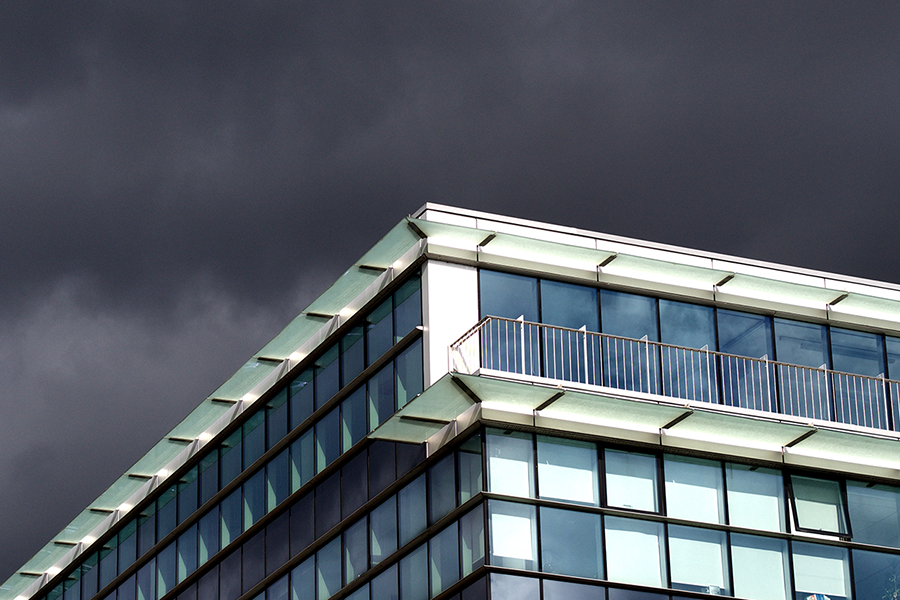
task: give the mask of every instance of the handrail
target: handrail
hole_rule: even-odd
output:
[[[767,356],[754,358],[651,341],[645,337],[639,340],[613,335],[497,317],[485,317],[450,346],[450,370],[469,374],[484,369],[535,375],[563,381],[571,381],[699,401],[885,429],[900,426],[900,381],[791,364],[769,360]]]

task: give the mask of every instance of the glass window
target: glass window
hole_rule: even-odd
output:
[[[291,476],[289,456],[289,449],[286,448],[266,464],[266,501],[267,511],[272,511],[275,507],[286,499],[290,493],[290,486]]]
[[[197,555],[198,549],[197,544],[198,528],[196,524],[188,529],[178,537],[177,544],[177,579],[180,583],[197,568]]]
[[[341,538],[337,537],[316,553],[317,591],[317,596],[319,600],[326,600],[337,592],[341,587]]]
[[[460,579],[459,544],[458,524],[455,522],[430,539],[429,544],[430,569],[431,573],[431,597],[436,596]]]
[[[538,301],[538,282],[536,278],[484,270],[479,271],[481,317],[491,316],[512,319],[523,317],[526,322],[539,322]],[[491,367],[499,370],[533,374],[539,374],[539,338],[531,328],[522,329],[521,325],[498,321],[482,334],[487,338],[482,342],[492,356]],[[524,335],[524,348],[522,340]]]
[[[137,556],[143,556],[156,542],[156,504],[152,503],[142,510],[138,518],[138,541]]]
[[[537,436],[538,484],[541,498],[547,498],[599,506],[598,470],[598,457],[596,443],[541,436]]]
[[[843,548],[798,542],[794,542],[792,550],[795,588],[798,598],[804,598],[816,594],[821,594],[832,599],[851,598],[848,549]]]
[[[726,484],[730,525],[772,531],[785,531],[784,505],[784,487],[781,471],[736,464],[726,463]]]
[[[249,420],[243,424],[242,428],[243,432],[243,468],[246,469],[262,456],[265,451],[265,411],[261,410],[251,416]]]
[[[176,527],[177,513],[177,503],[175,500],[177,493],[177,486],[172,486],[161,495],[157,501],[157,540],[160,541],[172,531]]]
[[[399,598],[398,574],[398,567],[396,562],[370,582],[371,599],[376,600],[381,599],[390,600],[395,600]]]
[[[215,506],[199,520],[199,565],[204,564],[219,551],[219,507]]]
[[[400,545],[403,546],[426,529],[427,508],[426,503],[426,478],[423,474],[400,490],[398,494],[399,529]]]
[[[356,390],[345,400],[341,403],[342,445],[342,451],[345,452],[362,439],[367,434],[366,401],[366,387],[363,385]]]
[[[600,371],[598,338],[560,329],[545,329],[543,341],[544,375],[551,378],[590,383],[596,383]],[[541,321],[546,324],[564,328],[577,330],[582,328],[593,333],[599,331],[599,318],[597,289],[588,287],[546,280],[540,280],[541,300]]]
[[[242,472],[242,433],[239,428],[223,442],[219,451],[220,455],[220,468],[221,480],[220,484],[223,488],[236,478]]]
[[[317,537],[326,533],[340,521],[341,514],[340,493],[340,473],[336,472],[316,487],[315,494],[315,529]]]
[[[428,600],[428,572],[427,547],[423,544],[399,561],[400,599],[405,600]]]
[[[86,599],[90,598],[96,594],[98,590],[98,564],[99,558],[96,553],[92,553],[85,560],[81,567],[82,573],[82,590],[81,597]],[[153,565],[151,577],[155,578],[155,564]]]
[[[853,541],[900,548],[900,489],[894,487],[847,481],[846,486],[850,522],[853,526]]]
[[[735,596],[757,600],[787,600],[790,596],[790,571],[787,541],[782,539],[732,534],[731,539],[731,547]]]
[[[120,573],[122,572],[134,562],[136,558],[137,524],[137,519],[131,519],[126,524],[118,533],[118,569]]]
[[[222,561],[219,568],[219,574],[220,578],[219,582],[220,600],[236,600],[241,594],[241,549],[239,548]]]
[[[137,586],[137,600],[154,600],[156,597],[155,585],[156,581],[155,559],[151,559],[148,563],[144,564],[138,571],[136,580]],[[82,597],[91,598],[85,592]]]
[[[292,506],[290,510],[290,536],[291,556],[295,556],[307,547],[314,540],[315,536],[314,501],[314,491],[305,495]]]
[[[397,501],[396,496],[392,496],[372,511],[370,522],[371,550],[371,567],[376,566],[397,550]]]
[[[288,600],[289,594],[289,577],[285,575],[266,589],[266,593],[265,600]]]
[[[220,503],[221,529],[221,543],[223,548],[239,536],[242,532],[242,505],[241,489],[237,488],[227,497]]]
[[[550,580],[543,580],[543,596],[544,600],[605,600],[605,588],[598,587],[590,585],[565,582]]]
[[[540,596],[540,580],[536,578],[531,578],[500,574],[490,574],[490,582],[491,600],[539,600]]]
[[[370,498],[375,496],[396,480],[396,455],[394,442],[376,440],[368,446],[369,463],[368,472],[368,486]]]
[[[491,564],[504,567],[531,570],[536,570],[537,564],[536,510],[534,506],[508,502],[490,501],[488,505],[489,511]]]
[[[257,533],[243,544],[242,549],[242,593],[246,593],[261,581],[265,575],[265,532],[264,530]],[[254,600],[265,600],[263,599],[255,598]]]
[[[342,478],[341,509],[342,518],[346,518],[364,504],[368,498],[367,489],[367,454],[364,450],[341,467]]]
[[[429,523],[433,523],[451,512],[456,507],[455,464],[455,456],[451,454],[443,459],[430,469],[428,477],[429,492]]]
[[[464,503],[483,490],[481,446],[481,434],[476,434],[461,445],[458,452],[460,493],[460,503]]]
[[[838,374],[833,374],[832,383],[834,387],[836,420],[842,422],[871,427],[888,428],[888,423],[884,389],[882,382]],[[835,328],[831,328],[832,367],[837,371],[877,378],[883,376],[886,372],[884,360],[884,344],[882,335]]]
[[[606,476],[606,488],[607,502],[609,506],[654,512],[658,512],[659,508],[658,500],[657,467],[657,460],[655,456],[643,454],[639,454],[606,449],[604,453]]]
[[[264,516],[266,512],[265,477],[265,469],[261,469],[252,476],[243,484],[244,504],[244,530],[246,530]]]
[[[423,391],[423,373],[422,342],[420,338],[395,358],[397,383],[397,404],[398,410],[417,395]]]
[[[291,600],[309,600],[315,597],[315,560],[312,556],[292,570],[290,578],[291,590]]]
[[[346,598],[348,600],[369,600],[370,596],[369,585],[368,583],[364,584],[364,585],[348,595]]]
[[[772,321],[770,317],[728,310],[717,309],[718,340],[720,351],[731,356],[720,356],[724,401],[727,405],[773,412],[777,412],[777,407],[773,400],[774,390],[773,366],[740,357],[747,357],[753,359],[774,359],[774,350],[772,334]]]
[[[117,554],[115,546],[116,541],[115,538],[105,544],[100,551],[99,570],[99,588],[101,589],[108,585],[113,580],[117,574]]]
[[[478,506],[464,515],[460,520],[460,531],[462,566],[462,577],[467,576],[484,565],[485,554],[484,541],[484,521],[482,507]]]
[[[882,553],[853,550],[853,565],[856,597],[861,599],[892,600],[900,597],[900,556]]]
[[[517,496],[534,497],[534,455],[531,434],[509,431],[489,430],[487,435],[488,473],[489,491],[496,493]]]
[[[197,600],[219,600],[219,567],[216,565],[199,579],[197,586]]]
[[[667,514],[672,517],[707,522],[724,524],[725,520],[723,480],[721,463],[694,458],[666,455],[664,460],[666,481],[666,500]]]
[[[272,398],[267,402],[266,407],[267,449],[271,448],[278,442],[285,437],[288,431],[288,417],[287,388],[283,388]]]
[[[341,448],[339,414],[339,407],[336,407],[317,422],[315,426],[316,444],[316,462],[317,472],[320,472],[341,455]]]
[[[600,515],[544,507],[540,507],[540,515],[542,571],[552,573],[598,579],[603,579],[602,524]]]
[[[199,505],[201,506],[211,499],[215,493],[219,490],[218,479],[218,453],[216,449],[212,449],[208,454],[202,457],[199,467],[200,472],[199,481],[200,488],[199,497]]]
[[[291,491],[294,492],[298,490],[310,480],[315,474],[315,465],[316,453],[314,445],[314,431],[311,427],[301,436],[291,444]]]
[[[388,363],[369,379],[367,386],[369,403],[369,430],[373,430],[394,413],[394,367],[393,363]]]
[[[392,334],[393,330],[392,307],[392,300],[389,298],[369,314],[366,321],[367,366],[373,363],[392,347],[393,343]]]
[[[290,512],[284,512],[266,526],[265,541],[266,565],[266,576],[270,575],[290,558],[289,546],[290,542]]]
[[[666,566],[666,556],[664,543],[663,524],[654,522],[615,517],[604,518],[607,549],[607,578],[612,581],[657,587],[664,587],[667,581]]]
[[[368,528],[367,519],[364,517],[349,527],[344,533],[344,552],[345,576],[344,585],[348,584],[354,580],[367,570],[368,566],[367,547],[367,542]]]
[[[341,387],[345,386],[363,371],[365,365],[364,346],[364,330],[362,326],[353,328],[344,335],[340,342],[341,362]]]
[[[830,396],[828,392],[825,372],[817,369],[828,366],[828,343],[826,326],[775,318],[776,347],[778,362],[813,368],[804,369],[787,365],[778,365],[779,388],[783,413],[810,418],[832,420]]]
[[[313,369],[309,368],[303,372],[290,383],[290,397],[291,429],[295,428],[311,415],[314,409],[314,398]]]
[[[338,356],[339,352],[338,345],[336,344],[330,348],[320,357],[315,361],[315,404],[316,410],[322,406],[336,394],[339,389],[339,365]]]
[[[407,334],[422,323],[421,310],[421,286],[419,277],[414,277],[403,284],[394,294],[394,305],[395,341],[399,341]]]
[[[794,499],[794,509],[798,527],[809,530],[841,534],[848,534],[848,524],[841,486],[839,481],[828,480],[792,475],[791,480]]]
[[[680,590],[720,595],[730,595],[729,588],[728,558],[725,532],[699,528],[669,525],[669,546],[672,588]]]
[[[607,339],[603,351],[604,376],[606,385],[616,388],[656,393],[658,387],[658,363],[659,357],[656,348],[636,341],[645,338],[649,341],[659,341],[658,329],[657,302],[655,298],[613,291],[603,289],[601,293],[601,326],[603,333],[628,339]]]
[[[670,396],[699,401],[718,402],[716,386],[709,387],[710,381],[716,381],[715,358],[700,352],[666,347],[661,349],[663,394]],[[661,299],[659,299],[660,338],[663,343],[683,347],[716,351],[714,311],[712,307]]]
[[[176,584],[176,545],[174,541],[161,551],[157,556],[156,562],[157,566],[157,599],[161,598],[172,589]]]

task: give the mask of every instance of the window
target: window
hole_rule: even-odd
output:
[[[854,482],[847,482],[846,487],[849,513],[853,529],[853,540],[857,542],[900,548],[900,489],[894,487]]]
[[[489,430],[487,437],[488,467],[488,487],[491,492],[516,496],[534,497],[534,464],[532,440],[532,435],[517,432]]]
[[[536,507],[508,502],[490,501],[488,505],[489,511],[491,564],[506,567],[530,570],[536,570],[537,563]]]
[[[725,467],[730,524],[735,526],[781,532],[785,531],[783,479],[780,471],[770,469],[727,463]]]
[[[735,595],[744,598],[774,600],[787,600],[790,596],[790,572],[787,541],[782,539],[736,534],[731,535],[731,546]]]
[[[605,459],[607,504],[610,506],[652,512],[659,512],[656,456],[625,452],[607,449],[604,454]]]
[[[599,579],[603,578],[602,524],[600,515],[545,507],[540,507],[540,514],[542,571],[552,573]]]
[[[667,514],[672,517],[721,524],[725,524],[724,494],[721,464],[714,461],[667,455],[665,459],[665,477]]]
[[[793,542],[793,559],[795,586],[798,600],[816,594],[821,594],[832,599],[851,598],[850,585],[848,549],[800,542]]]
[[[841,483],[837,481],[792,475],[791,482],[794,500],[794,514],[798,528],[811,531],[845,535],[849,534],[848,522]]]
[[[667,584],[665,543],[662,523],[616,517],[606,517],[604,521],[607,547],[607,557],[608,579],[612,581],[657,587],[663,587]]]
[[[598,470],[598,457],[596,444],[580,441],[538,436],[537,441],[538,471],[538,485],[541,498],[547,498],[599,506]]]
[[[707,529],[669,525],[669,544],[672,586],[674,589],[712,594],[730,595],[726,538],[725,532]]]

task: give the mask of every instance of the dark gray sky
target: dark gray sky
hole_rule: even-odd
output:
[[[896,2],[614,2],[566,0],[348,2],[337,0],[231,2],[9,0],[0,13],[0,410],[0,582],[22,564],[393,225],[428,200],[613,233],[900,283],[900,9]]]

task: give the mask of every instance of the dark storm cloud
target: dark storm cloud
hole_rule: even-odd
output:
[[[899,282],[900,263],[893,240],[900,223],[900,111],[900,11],[892,4],[711,2],[638,4],[572,0],[473,2],[116,2],[8,1],[0,12],[0,265],[0,478],[1,536],[0,579],[24,561],[400,218],[430,200],[608,232]]]

